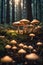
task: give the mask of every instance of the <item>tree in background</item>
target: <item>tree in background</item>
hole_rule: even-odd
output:
[[[30,0],[26,0],[27,10],[27,19],[32,20],[32,10],[31,5],[32,1]]]
[[[9,0],[7,0],[7,6],[6,17],[6,23],[10,23],[10,9]]]

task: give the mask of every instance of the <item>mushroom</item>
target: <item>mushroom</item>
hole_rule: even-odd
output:
[[[33,24],[38,24],[40,21],[36,19],[34,19],[31,23],[31,24],[35,25]]]
[[[31,23],[30,22],[30,21],[26,19],[24,19],[20,20],[21,24],[23,22],[25,24]]]
[[[19,22],[21,21],[18,21],[13,23],[14,26],[18,26],[18,34],[19,32],[19,26],[24,26],[26,24]]]
[[[5,64],[7,65],[14,60],[9,56],[5,56],[1,58],[1,62],[3,63],[7,63]]]
[[[28,27],[28,33],[33,32],[33,29],[34,27],[31,23]]]
[[[10,45],[6,45],[5,47],[6,49],[10,49],[12,47]]]
[[[42,46],[43,44],[42,42],[37,42],[38,47],[39,46]]]
[[[43,44],[42,42],[37,42],[36,45],[38,46],[38,50],[42,48]]]
[[[26,59],[31,60],[35,60],[39,59],[39,56],[38,55],[34,53],[29,53],[31,54],[27,54],[25,57]]]
[[[28,64],[32,65],[36,65],[35,64],[37,65],[37,62],[40,58],[36,53],[29,53],[31,54],[26,54],[25,58]]]
[[[17,48],[18,47],[14,46],[13,45],[12,50],[16,50]]]
[[[28,48],[29,52],[31,53],[33,49],[33,46],[29,45]]]
[[[34,32],[35,32],[38,33],[36,32],[40,33],[41,28],[42,27],[38,25],[38,27],[37,25],[33,31]]]
[[[17,41],[16,40],[12,40],[9,42],[13,45],[17,44]]]
[[[26,50],[22,49],[21,49],[17,51],[19,52],[18,53],[20,61],[22,61],[20,60],[24,61],[24,57],[26,53]]]
[[[32,52],[35,53],[38,51],[35,49],[34,48]]]
[[[21,43],[17,46],[22,47],[25,45],[22,43]]]
[[[10,45],[6,45],[5,48],[8,54],[11,52],[11,46]]]
[[[12,62],[14,60],[9,56],[3,56],[5,57],[1,58],[1,62]]]
[[[19,28],[20,22],[18,20],[17,22],[13,22],[13,26],[18,26],[18,34],[19,32]]]
[[[24,45],[23,48],[26,49],[27,49],[27,45]]]
[[[29,49],[33,49],[33,46],[29,45],[28,48]]]
[[[29,35],[31,38],[32,41],[34,36],[35,38],[35,34],[31,33]]]
[[[23,49],[21,49],[17,52],[20,54],[25,54],[27,52]]]
[[[21,21],[20,19],[20,23],[24,23],[25,24],[23,29],[23,33],[24,31],[27,32],[27,27],[30,23],[30,21],[26,19],[22,19]]]
[[[4,39],[6,37],[4,36],[0,36],[0,38]]]

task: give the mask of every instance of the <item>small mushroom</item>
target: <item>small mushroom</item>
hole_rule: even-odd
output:
[[[23,48],[26,49],[27,47],[27,45],[24,45]]]
[[[31,33],[29,35],[31,38],[32,41],[34,36],[35,38],[35,34]]]
[[[27,52],[23,49],[20,49],[18,52],[19,54],[23,54]]]
[[[16,40],[12,40],[9,42],[13,45],[17,44],[17,41]]]
[[[18,47],[14,46],[13,45],[12,50],[16,50],[17,48]]]
[[[28,48],[29,49],[33,49],[33,46],[29,45]]]
[[[25,45],[22,43],[21,43],[17,46],[22,47]]]
[[[5,47],[6,49],[10,49],[12,47],[10,45],[6,45]]]
[[[38,47],[39,46],[42,46],[43,44],[42,42],[37,42]]]

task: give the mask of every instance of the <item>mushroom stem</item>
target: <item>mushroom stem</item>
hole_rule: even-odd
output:
[[[33,40],[33,37],[31,37],[31,40]]]
[[[6,64],[7,65],[9,65],[8,61]]]
[[[19,25],[18,27],[18,35],[19,33]]]

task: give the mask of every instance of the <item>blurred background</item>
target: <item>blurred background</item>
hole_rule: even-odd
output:
[[[36,19],[40,20],[42,23],[43,19],[43,0],[0,0],[0,24],[6,24],[4,25],[9,24],[10,24],[15,21],[21,20],[21,19],[25,18],[31,21],[31,20]]]

